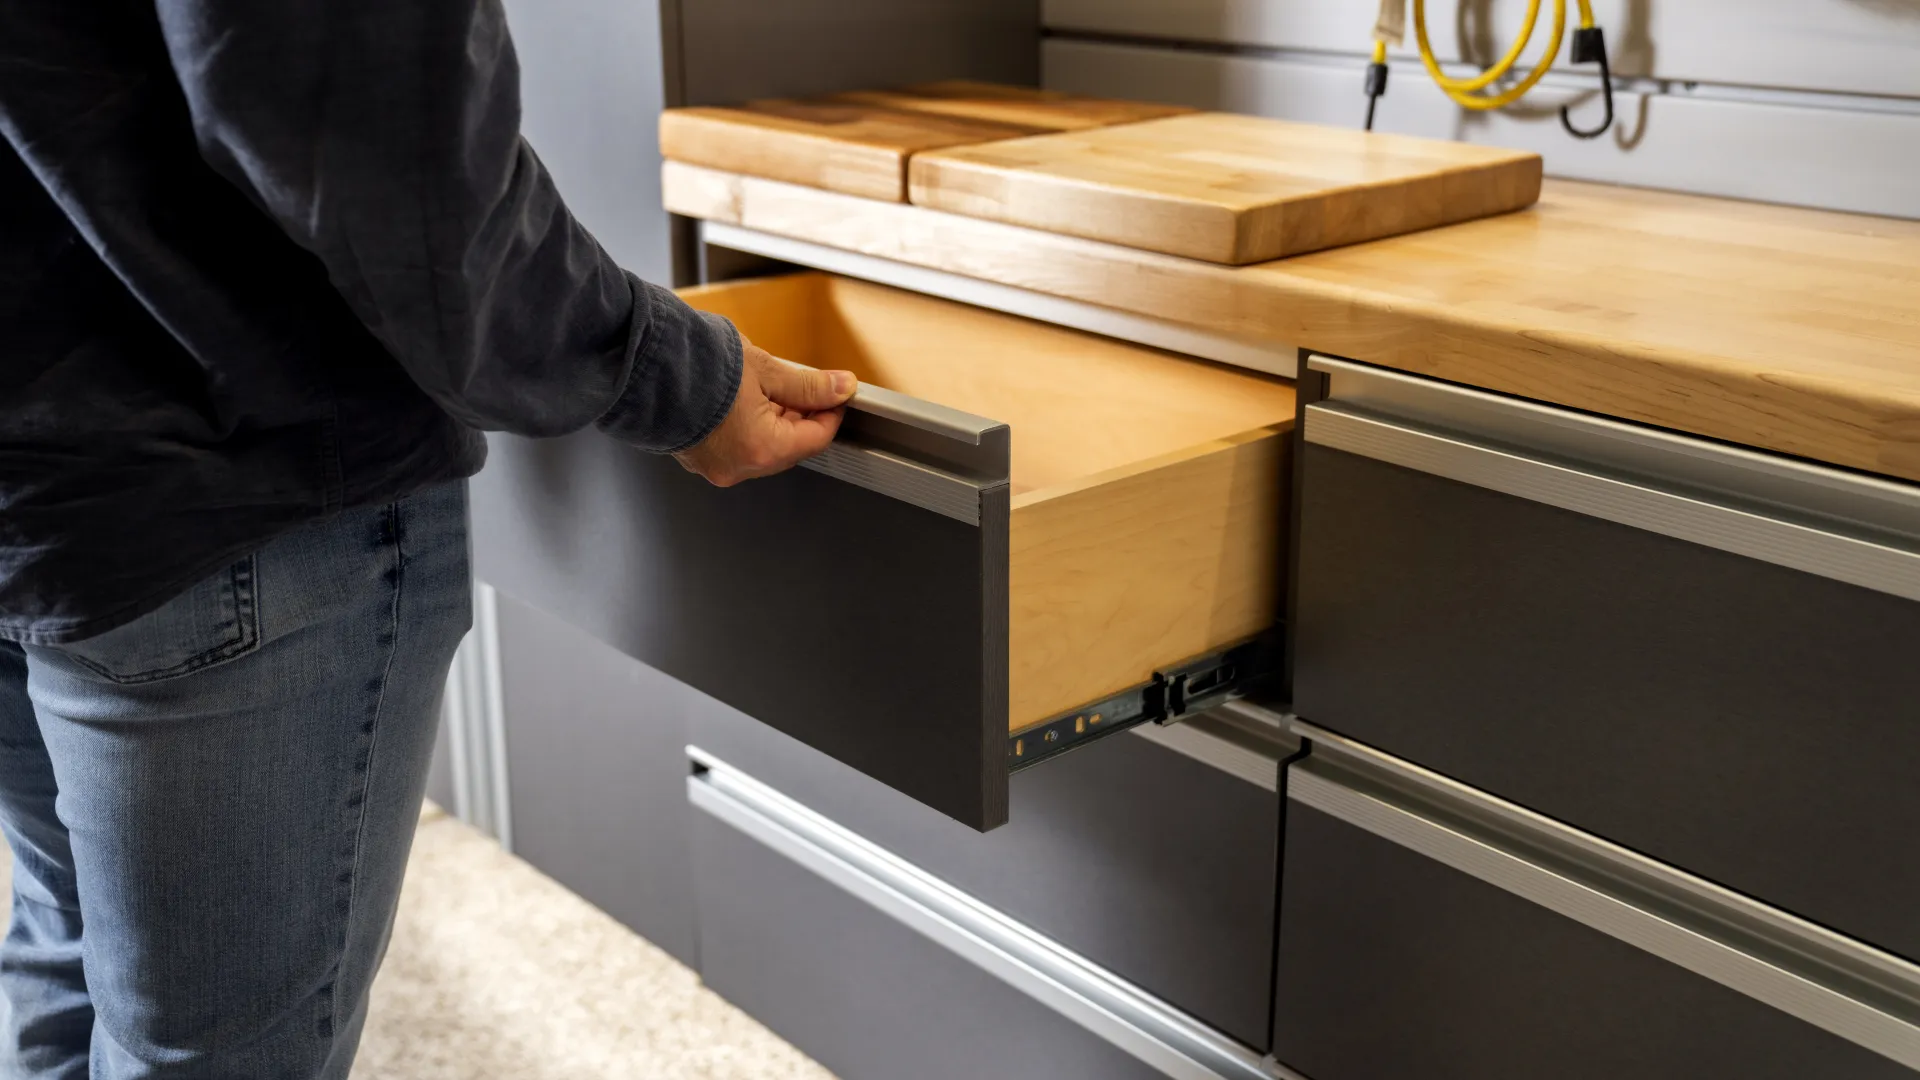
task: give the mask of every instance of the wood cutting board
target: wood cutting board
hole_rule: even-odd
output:
[[[1221,113],[1192,114],[915,154],[910,164],[909,200],[916,205],[1218,263],[1245,264],[1371,240],[1524,208],[1538,200],[1542,159],[1533,153]]]
[[[1092,97],[1061,92],[964,80],[949,80],[894,89],[846,92],[823,99],[1026,127],[1037,131],[1074,131],[1190,113],[1196,110],[1182,106]]]
[[[763,100],[736,107],[693,107],[667,110],[659,120],[660,150],[667,159],[886,201],[905,202],[908,157],[919,151],[1021,137],[1043,129],[844,101]]]

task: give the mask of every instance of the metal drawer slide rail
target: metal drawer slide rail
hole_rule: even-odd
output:
[[[1010,734],[1007,755],[1009,771],[1016,772],[1113,733],[1148,723],[1169,724],[1237,699],[1256,683],[1278,670],[1281,636],[1277,630],[1229,648],[1189,660],[1156,673],[1150,682]]]
[[[1311,744],[1311,754],[1290,767],[1288,797],[1559,913],[1909,1067],[1920,1069],[1920,966],[1770,906],[1297,719],[1293,731]]]
[[[803,866],[1167,1076],[1183,1080],[1298,1080],[1297,1076],[1267,1062],[1253,1050],[695,747],[687,748],[697,770],[688,780],[689,799],[696,807]]]

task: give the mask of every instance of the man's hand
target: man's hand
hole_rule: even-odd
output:
[[[724,488],[745,480],[780,473],[827,448],[841,424],[844,403],[853,395],[858,383],[851,372],[817,370],[783,360],[744,340],[741,381],[732,408],[718,427],[696,446],[674,455],[683,467]]]

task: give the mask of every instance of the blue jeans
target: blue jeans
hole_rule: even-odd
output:
[[[448,664],[471,619],[465,484],[436,486],[390,505],[353,510],[279,538],[127,626],[67,647],[0,645],[0,822],[15,857],[12,925],[0,950],[0,1077],[39,1080],[346,1078],[363,1023],[370,985],[384,951],[421,802]]]

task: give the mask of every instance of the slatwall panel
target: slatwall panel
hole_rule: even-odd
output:
[[[1553,74],[1520,106],[1496,114],[1468,113],[1448,101],[1414,60],[1398,60],[1377,123],[1379,129],[1538,150],[1552,175],[1920,219],[1920,0],[1753,0],[1744,6],[1721,0],[1623,0],[1612,5],[1595,0],[1610,43],[1627,42],[1645,70],[1714,72],[1727,82],[1624,79],[1616,96],[1620,125],[1601,140],[1581,141],[1568,136],[1558,124],[1557,106],[1572,101],[1583,124],[1599,118],[1592,73]],[[1375,3],[1348,0],[1047,0],[1043,77],[1047,87],[1358,127],[1366,106],[1360,83]],[[1621,9],[1632,8],[1645,34],[1622,34]],[[1457,5],[1434,0],[1436,36],[1442,14],[1450,28]],[[1704,17],[1736,6],[1755,8],[1744,20]],[[1496,10],[1493,17],[1509,30],[1517,18]],[[1844,87],[1873,87],[1876,93],[1842,92]]]
[[[1920,97],[1920,0],[1593,0],[1596,18],[1606,31],[1616,68],[1622,74],[1750,86]],[[1043,21],[1049,28],[1316,51],[1363,52],[1368,48],[1378,0],[1044,0]],[[1462,57],[1459,13],[1469,13],[1467,40],[1482,45],[1473,55],[1503,51],[1523,19],[1525,0],[1434,0],[1428,5],[1430,31],[1437,55],[1449,60]],[[1550,13],[1543,12],[1539,33],[1543,41]],[[1410,30],[1403,56],[1414,57]]]

